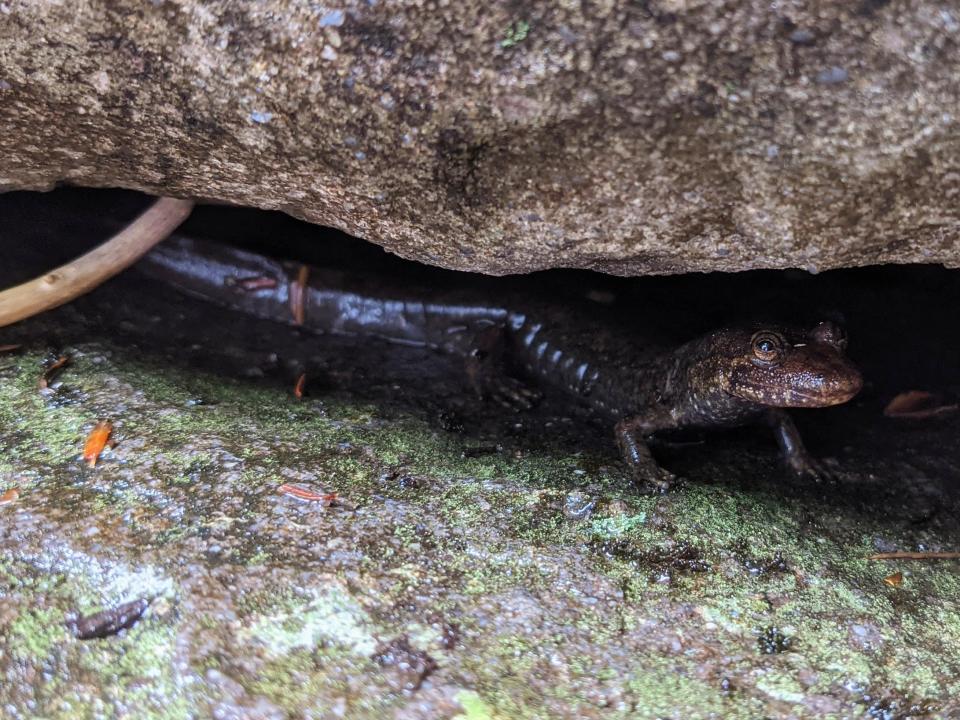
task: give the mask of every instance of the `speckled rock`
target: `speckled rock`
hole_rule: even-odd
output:
[[[960,531],[960,412],[912,422],[882,417],[882,408],[908,375],[921,387],[956,397],[960,338],[937,333],[960,302],[957,274],[926,267],[895,273],[877,269],[838,289],[835,274],[793,278],[788,292],[806,302],[844,295],[852,346],[870,382],[862,397],[846,406],[796,415],[809,447],[838,473],[836,482],[803,481],[784,475],[768,432],[716,433],[657,445],[658,458],[686,480],[667,496],[640,495],[619,460],[609,430],[550,392],[534,411],[512,414],[465,391],[462,364],[426,349],[306,333],[202,303],[131,271],[68,306],[1,331],[0,365],[0,716],[14,720],[191,720],[195,718],[402,720],[653,720],[657,719],[960,718],[960,577],[955,560],[870,560],[877,551],[956,550]],[[3,196],[0,209],[21,222],[0,225],[0,249],[28,236],[42,263],[58,250],[57,236],[89,242],[104,214],[87,192],[78,196],[86,213],[64,215],[63,193],[47,198]],[[696,302],[688,284],[721,283],[689,312],[748,296],[755,305],[772,303],[756,277],[601,279],[610,288],[633,284]],[[92,468],[82,458],[85,437],[101,417],[113,421],[113,441]],[[71,357],[71,364],[41,392],[37,382],[50,348]],[[132,607],[141,612],[128,626],[92,621]],[[286,484],[337,498],[308,501],[289,493]],[[0,262],[0,281],[29,268]],[[300,372],[308,377],[306,397],[291,392]]]
[[[960,262],[960,137],[958,133],[960,11],[950,2],[866,0],[844,3],[661,0],[641,3],[390,3],[348,2],[332,5],[274,0],[252,4],[193,0],[45,3],[4,0],[0,10],[0,188],[48,188],[57,182],[123,187],[279,209],[314,222],[335,226],[412,258],[448,267],[502,273],[571,265],[631,274],[775,267],[827,268],[890,262]]]
[[[284,387],[223,374],[231,357],[254,362],[291,333],[240,333],[251,321],[214,310],[209,330],[210,308],[155,295],[127,305],[133,285],[119,285],[20,328],[21,352],[0,356],[0,543],[0,714],[9,719],[136,718],[142,720],[332,718],[429,720],[726,718],[957,717],[960,688],[960,578],[953,563],[877,563],[866,558],[878,550],[955,547],[957,499],[934,495],[940,514],[930,523],[929,479],[912,465],[915,448],[888,430],[889,457],[861,446],[872,429],[847,434],[857,450],[844,456],[844,482],[828,493],[783,479],[768,445],[713,442],[686,471],[690,486],[663,497],[638,496],[612,454],[586,444],[584,431],[518,416],[493,426],[503,450],[469,451],[478,441],[436,425],[398,397],[389,371],[364,382],[368,399],[322,390],[299,402]],[[72,630],[77,619],[139,603],[147,609],[123,630],[80,637]],[[48,337],[61,337],[72,363],[46,395],[36,388]],[[114,420],[114,441],[92,469],[80,460],[83,438],[101,416]],[[323,347],[333,376],[376,361],[376,345],[350,353],[330,339]],[[282,491],[287,482],[338,498],[310,503]],[[199,373],[182,363],[213,353],[219,374]],[[957,422],[932,428],[931,443],[949,443]],[[421,381],[414,393],[435,396],[447,380]],[[411,359],[392,353],[393,362],[423,368],[422,350]],[[956,451],[938,466],[956,478]],[[175,332],[168,356],[159,348]]]

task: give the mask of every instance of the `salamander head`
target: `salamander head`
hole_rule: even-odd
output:
[[[723,330],[717,337],[729,368],[726,391],[735,397],[762,405],[776,407],[823,407],[845,403],[859,393],[863,382],[861,374],[845,355],[846,339],[842,330],[833,322],[823,322],[808,331],[775,327],[762,327],[751,330]]]

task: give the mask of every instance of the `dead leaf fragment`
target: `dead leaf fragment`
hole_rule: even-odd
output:
[[[885,417],[912,419],[924,419],[953,412],[958,409],[958,404],[945,404],[940,396],[926,391],[913,390],[898,394],[888,403],[883,412]]]
[[[19,497],[19,492],[18,488],[10,488],[1,495],[0,496],[0,506],[14,503]]]
[[[246,292],[254,292],[267,289],[273,289],[277,287],[277,279],[263,276],[256,276],[241,278],[235,281],[237,287]]]
[[[306,373],[301,373],[297,379],[294,388],[294,394],[297,399],[302,399],[304,394],[306,379]]]
[[[885,583],[892,587],[898,587],[902,584],[903,580],[903,573],[898,571],[884,578]]]
[[[142,598],[109,609],[67,622],[68,629],[79,639],[91,639],[108,637],[130,627],[143,615],[149,604],[148,599]]]
[[[97,460],[108,442],[113,428],[112,422],[105,420],[97,423],[89,434],[86,440],[83,453],[83,458],[87,465],[92,468],[96,466]]]

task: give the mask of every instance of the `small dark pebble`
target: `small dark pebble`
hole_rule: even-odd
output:
[[[52,409],[74,406],[86,401],[87,395],[79,389],[60,384],[54,388],[40,391],[45,397],[45,406]]]
[[[208,406],[218,404],[215,402],[211,402],[206,398],[198,396],[199,397],[192,397],[187,399],[184,403],[188,407],[193,407]]]
[[[899,720],[912,718],[944,717],[940,715],[933,715],[942,709],[937,702],[926,699],[918,699],[906,697],[895,691],[885,690],[878,693],[867,692],[863,694],[861,699],[867,706],[864,717],[873,720]]]
[[[425,485],[423,478],[408,474],[399,469],[390,469],[381,474],[380,478],[380,482],[388,486],[395,486],[403,490],[415,490],[420,488]]]
[[[792,43],[805,46],[814,44],[816,37],[812,31],[805,29],[797,29],[790,33],[789,39]]]
[[[443,629],[441,641],[442,647],[447,650],[451,650],[455,648],[459,642],[460,638],[460,631],[458,625],[444,622],[442,626]]]
[[[400,475],[396,480],[397,485],[402,489],[407,490],[414,490],[420,488],[423,484],[420,478],[409,475]]]
[[[754,576],[760,577],[772,574],[780,574],[788,572],[790,568],[788,564],[783,557],[782,551],[778,550],[774,554],[772,558],[758,558],[742,556],[740,558],[742,564],[749,573]]]
[[[757,641],[760,652],[764,654],[777,654],[787,651],[792,646],[792,639],[775,626],[770,626],[761,630],[758,636]]]
[[[145,611],[149,604],[147,599],[142,598],[90,615],[68,620],[66,624],[68,629],[76,637],[83,640],[108,637],[116,634],[122,630],[132,627]]]
[[[465,430],[465,425],[463,420],[457,413],[445,410],[441,410],[436,415],[436,419],[440,427],[445,431],[455,433],[463,433]]]
[[[669,570],[690,572],[708,572],[711,564],[702,558],[700,551],[687,543],[679,543],[669,548],[641,548],[629,539],[618,538],[607,540],[590,542],[588,546],[608,559],[615,559],[634,563],[640,567],[646,567],[661,574],[669,582]]]
[[[579,491],[573,491],[565,497],[563,512],[565,517],[570,520],[579,520],[587,518],[591,515],[596,505],[596,500],[587,494]]]
[[[435,660],[425,652],[417,649],[411,645],[407,636],[400,636],[378,650],[372,658],[375,662],[383,667],[390,667],[397,671],[403,690],[414,692],[420,688],[425,680],[439,667]]]

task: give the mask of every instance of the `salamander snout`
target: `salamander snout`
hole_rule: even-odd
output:
[[[863,381],[861,373],[845,355],[846,337],[837,325],[824,322],[807,332],[786,330],[779,328],[762,328],[754,332],[738,358],[734,359],[729,390],[733,395],[759,404],[776,407],[823,407],[845,403],[854,397],[862,387]]]
[[[821,407],[845,403],[859,393],[863,384],[862,376],[859,371],[845,356],[838,352],[819,352],[820,348],[812,346],[810,351],[799,358],[810,370],[805,372],[802,367],[797,367],[791,374],[791,382],[795,388],[795,399],[787,406],[810,407]]]

